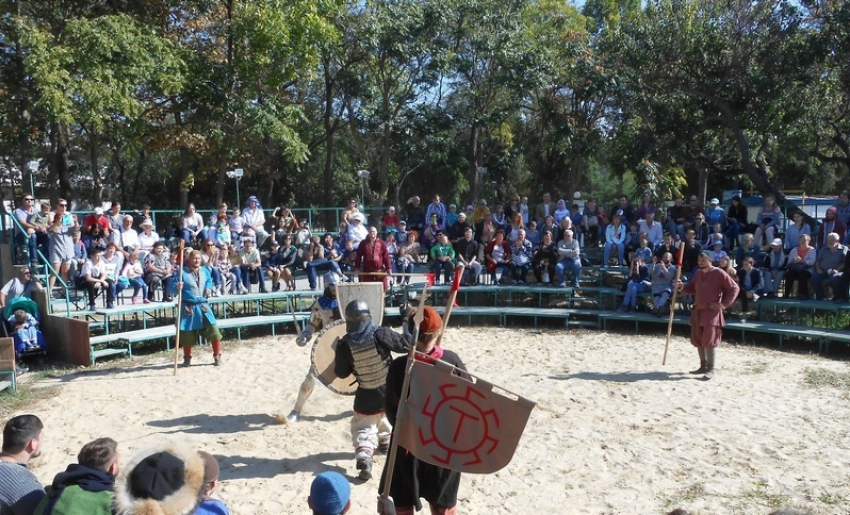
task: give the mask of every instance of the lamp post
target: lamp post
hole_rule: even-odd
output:
[[[38,170],[39,166],[39,162],[35,160],[27,162],[27,167],[29,170],[29,176],[31,188],[31,196],[35,197],[34,196],[34,173]]]
[[[244,170],[240,168],[233,169],[235,170],[225,172],[227,177],[236,180],[237,198],[237,206],[241,208],[240,182],[244,174]]]
[[[365,212],[365,184],[371,174],[371,172],[365,169],[361,169],[356,172],[357,177],[361,179],[361,207]]]

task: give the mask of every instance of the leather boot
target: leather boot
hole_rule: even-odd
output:
[[[703,347],[698,347],[698,351],[700,359],[700,366],[698,369],[688,372],[691,374],[706,374],[707,368],[706,349],[702,348]]]
[[[710,380],[714,377],[715,353],[716,349],[711,347],[705,349],[706,359],[706,371],[703,377],[704,380]]]
[[[183,361],[181,366],[183,367],[187,367],[191,366],[191,362],[192,358],[191,356],[184,356]]]

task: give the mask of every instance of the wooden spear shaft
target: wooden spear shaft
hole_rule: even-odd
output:
[[[681,278],[683,265],[683,257],[686,241],[681,241],[678,256],[678,264],[673,294],[670,303],[670,313],[668,323],[667,333],[662,365],[666,365],[666,359],[671,338],[675,309],[675,304],[679,291],[678,284]]]
[[[178,272],[179,276],[178,283],[178,296],[176,316],[176,328],[177,330],[175,340],[174,373],[172,374],[177,375],[180,344],[180,323],[182,315],[182,299],[183,277],[183,268],[185,264],[183,261],[184,241],[180,239],[178,259],[179,263]]]
[[[458,290],[453,288],[449,295],[439,334],[435,345],[440,345],[445,329],[448,324],[457,295]],[[464,264],[459,264],[456,270],[456,278],[462,277],[465,266]]]

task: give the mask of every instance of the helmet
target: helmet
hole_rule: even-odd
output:
[[[327,273],[323,277],[324,282],[325,286],[334,285],[338,284],[340,279],[339,280],[339,275],[332,271]]]
[[[368,306],[365,301],[356,299],[349,302],[346,306],[344,311],[344,315],[346,322],[346,330],[349,332],[355,332],[361,325],[363,321],[367,322],[371,321],[371,314]]]

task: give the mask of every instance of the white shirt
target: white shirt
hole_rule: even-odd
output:
[[[246,208],[242,213],[242,217],[248,225],[252,226],[256,231],[263,231],[263,226],[265,222],[265,217],[263,211],[259,209]]]
[[[127,248],[133,248],[140,245],[139,235],[136,231],[132,229],[128,229],[121,233],[121,248],[129,247]]]

